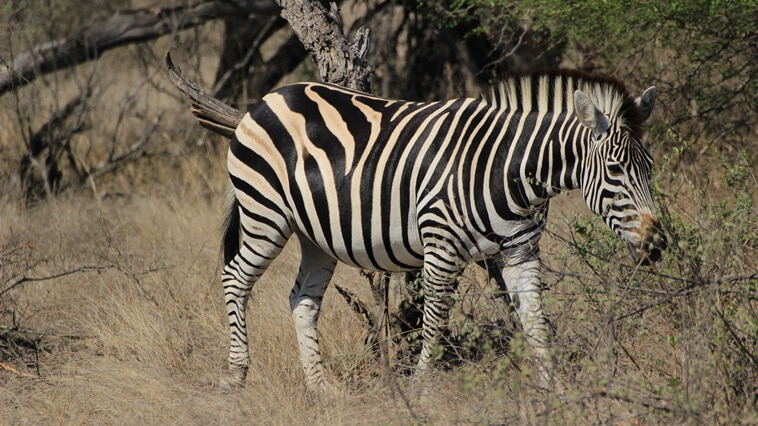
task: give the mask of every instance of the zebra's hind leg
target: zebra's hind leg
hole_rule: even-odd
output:
[[[450,309],[454,303],[454,297],[457,287],[457,273],[450,273],[456,268],[441,268],[436,265],[431,265],[427,263],[424,267],[423,276],[424,303],[422,333],[423,344],[417,365],[415,376],[418,377],[431,367],[434,360],[434,349],[439,343],[440,337],[448,322]],[[451,266],[456,264],[451,262]]]
[[[240,387],[244,386],[245,381],[250,362],[247,328],[246,323],[246,305],[254,284],[281,251],[286,243],[286,239],[253,238],[250,233],[245,233],[242,246],[230,262],[225,265],[222,275],[222,279],[230,329],[230,350],[228,360],[229,378],[220,382],[220,387],[225,390],[234,387]]]
[[[328,382],[327,376],[322,360],[319,343],[319,335],[317,325],[320,309],[324,294],[333,274],[337,261],[314,244],[303,235],[297,235],[301,245],[302,258],[299,271],[290,296],[290,307],[292,311],[299,346],[300,356],[304,372],[306,388],[310,391],[320,393],[337,394],[336,388]]]

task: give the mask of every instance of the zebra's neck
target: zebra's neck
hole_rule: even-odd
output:
[[[580,90],[587,94],[615,125],[637,128],[640,124],[635,116],[629,114],[629,106],[633,101],[621,82],[609,77],[589,75],[572,71],[554,71],[545,73],[509,76],[494,86],[489,95],[482,98],[484,102],[498,109],[504,117],[518,117],[519,125],[513,139],[506,142],[510,145],[508,156],[510,162],[508,176],[522,183],[520,198],[530,205],[536,205],[561,192],[580,188],[584,172],[588,166],[591,143],[588,130],[580,124],[574,113],[573,96],[575,90]],[[513,164],[519,164],[515,170]]]
[[[505,183],[504,194],[510,197],[509,202],[516,212],[524,214],[533,206],[544,204],[548,199],[563,192],[580,188],[584,169],[584,161],[589,145],[588,134],[571,113],[533,112],[523,114],[504,112],[503,121],[510,129],[502,140],[500,150],[503,155],[503,163],[495,167],[505,167]]]

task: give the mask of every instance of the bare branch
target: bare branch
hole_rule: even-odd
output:
[[[734,328],[734,324],[732,324],[721,309],[717,306],[714,306],[716,312],[729,334],[732,336],[733,340],[740,350],[750,361],[753,365],[753,367],[758,367],[758,358],[750,349],[746,347],[741,336],[737,332]]]
[[[753,273],[740,275],[741,274],[730,275],[724,276],[710,280],[711,283],[716,284],[727,282],[741,282],[753,280],[758,280],[758,271]]]
[[[89,272],[93,271],[100,272],[110,270],[115,270],[119,271],[132,280],[137,284],[140,291],[147,297],[157,304],[157,303],[151,296],[147,295],[141,285],[139,276],[142,275],[170,268],[166,266],[151,267],[137,272],[130,271],[117,264],[113,263],[104,265],[84,265],[67,270],[40,277],[32,277],[24,276],[14,279],[4,288],[0,292],[0,297],[14,288],[26,282],[36,282],[52,280],[81,272]]]
[[[247,76],[248,70],[253,62],[261,57],[259,50],[262,44],[280,28],[287,23],[279,17],[269,17],[264,20],[246,20],[247,23],[252,23],[256,35],[250,39],[240,40],[234,39],[231,34],[226,34],[225,51],[222,55],[211,95],[217,98],[227,98],[232,92],[232,87],[236,80]],[[238,43],[245,43],[245,53],[237,52],[242,55],[230,64],[229,57],[234,55],[234,52],[227,52],[226,50],[239,50]],[[237,19],[226,22],[227,32],[239,33]],[[244,36],[251,37],[247,32]],[[232,30],[228,28],[234,26]]]
[[[289,21],[300,41],[313,56],[321,71],[321,76],[325,81],[367,92],[370,86],[369,79],[374,69],[367,65],[366,58],[368,51],[368,28],[362,27],[357,31],[356,40],[349,44],[343,33],[340,20],[335,5],[329,13],[320,3],[307,1],[289,2],[285,0],[278,2],[283,5],[282,16]],[[237,125],[243,116],[242,112],[224,103],[202,90],[195,84],[185,79],[180,70],[173,63],[167,53],[166,62],[171,77],[175,84],[191,104],[191,111],[201,126],[228,138],[232,136]],[[287,42],[282,47],[283,52],[291,54],[291,43]]]
[[[79,267],[45,276],[39,277],[31,277],[23,276],[14,280],[8,285],[4,289],[0,290],[0,296],[1,296],[16,287],[26,282],[32,282],[45,281],[60,278],[69,275],[81,272],[94,271],[102,271],[114,268],[112,265],[101,266],[97,265],[84,265]]]
[[[53,41],[39,45],[15,58],[10,64],[3,60],[4,69],[0,69],[0,96],[12,90],[30,83],[41,75],[83,63],[98,58],[103,52],[122,45],[150,40],[175,31],[200,25],[212,19],[249,14],[275,14],[279,9],[272,0],[216,0],[187,5],[149,8],[118,12],[105,22],[98,23],[84,29],[77,35],[72,38]]]
[[[365,303],[350,290],[335,283],[335,288],[345,299],[351,307],[353,311],[364,319],[369,330],[374,330],[376,321],[375,316]]]
[[[22,372],[13,367],[8,364],[1,362],[0,363],[0,367],[1,369],[9,371],[22,377],[32,378],[36,378],[39,377],[38,375]]]
[[[69,101],[65,106],[52,115],[48,122],[41,126],[30,138],[30,156],[37,156],[46,148],[56,145],[55,140],[63,139],[65,136],[53,135],[56,131],[60,132],[64,122],[73,116],[77,116],[77,122],[72,127],[74,128],[67,133],[75,133],[85,126],[82,117],[86,102],[89,100],[92,93],[89,87],[85,87],[83,92]]]
[[[217,91],[224,85],[224,81],[235,69],[248,67],[250,58],[246,56],[240,63],[234,65],[230,71],[223,75],[211,94],[205,92],[196,84],[186,79],[179,68],[174,65],[168,52],[165,59],[171,79],[190,104],[190,110],[202,127],[230,139],[245,113],[221,101],[215,97]],[[275,55],[267,62],[257,67],[255,75],[250,77],[254,80],[251,84],[259,91],[266,92],[284,75],[296,67],[302,60],[306,53],[297,37],[293,35],[280,45]]]
[[[82,92],[51,116],[51,118],[29,137],[27,152],[22,157],[19,163],[18,174],[29,198],[33,198],[40,186],[44,187],[45,196],[49,197],[55,194],[60,188],[59,184],[62,176],[59,165],[60,157],[66,152],[70,151],[70,144],[73,136],[86,130],[90,127],[88,112],[89,108],[88,101],[92,95],[92,90],[88,85]],[[33,173],[33,169],[37,170],[39,178]],[[46,158],[41,158],[47,149]]]
[[[169,54],[167,52],[165,60],[167,66],[171,77],[175,84],[192,105],[190,109],[200,125],[212,131],[230,139],[243,116],[242,112],[220,101],[202,90],[195,84],[189,81],[184,78],[180,69],[174,66]]]
[[[148,155],[147,148],[153,134],[158,127],[162,114],[156,117],[146,126],[143,136],[122,152],[117,154],[114,151],[109,154],[108,158],[86,170],[84,178],[98,178],[117,169],[126,163],[131,162]]]

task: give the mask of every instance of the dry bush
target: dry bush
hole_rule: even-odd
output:
[[[70,67],[66,58],[61,58],[59,68],[39,74],[33,83],[14,89],[0,98],[0,186],[0,197],[7,202],[21,201],[30,204],[70,190],[89,189],[97,199],[127,193],[151,177],[143,171],[149,170],[155,157],[176,156],[198,148],[196,143],[204,140],[190,133],[192,120],[185,110],[173,86],[166,78],[161,59],[171,48],[184,52],[193,52],[193,59],[217,50],[219,43],[219,23],[211,23],[196,31],[176,33],[160,39],[105,52],[91,57],[81,65]],[[13,67],[16,61],[31,55],[42,47],[74,39],[92,25],[126,7],[124,2],[96,2],[81,10],[81,5],[70,2],[45,3],[34,0],[22,0],[0,7],[0,61],[4,67]],[[214,73],[213,64],[187,59],[186,73],[196,78]]]

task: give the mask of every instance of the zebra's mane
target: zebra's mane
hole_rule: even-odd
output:
[[[637,135],[641,135],[643,118],[635,101],[621,81],[609,76],[589,74],[576,71],[562,70],[509,75],[494,85],[489,91],[489,96],[483,94],[482,99],[489,104],[505,110],[556,112],[573,112],[573,92],[578,89],[584,92],[611,120],[628,129]]]

